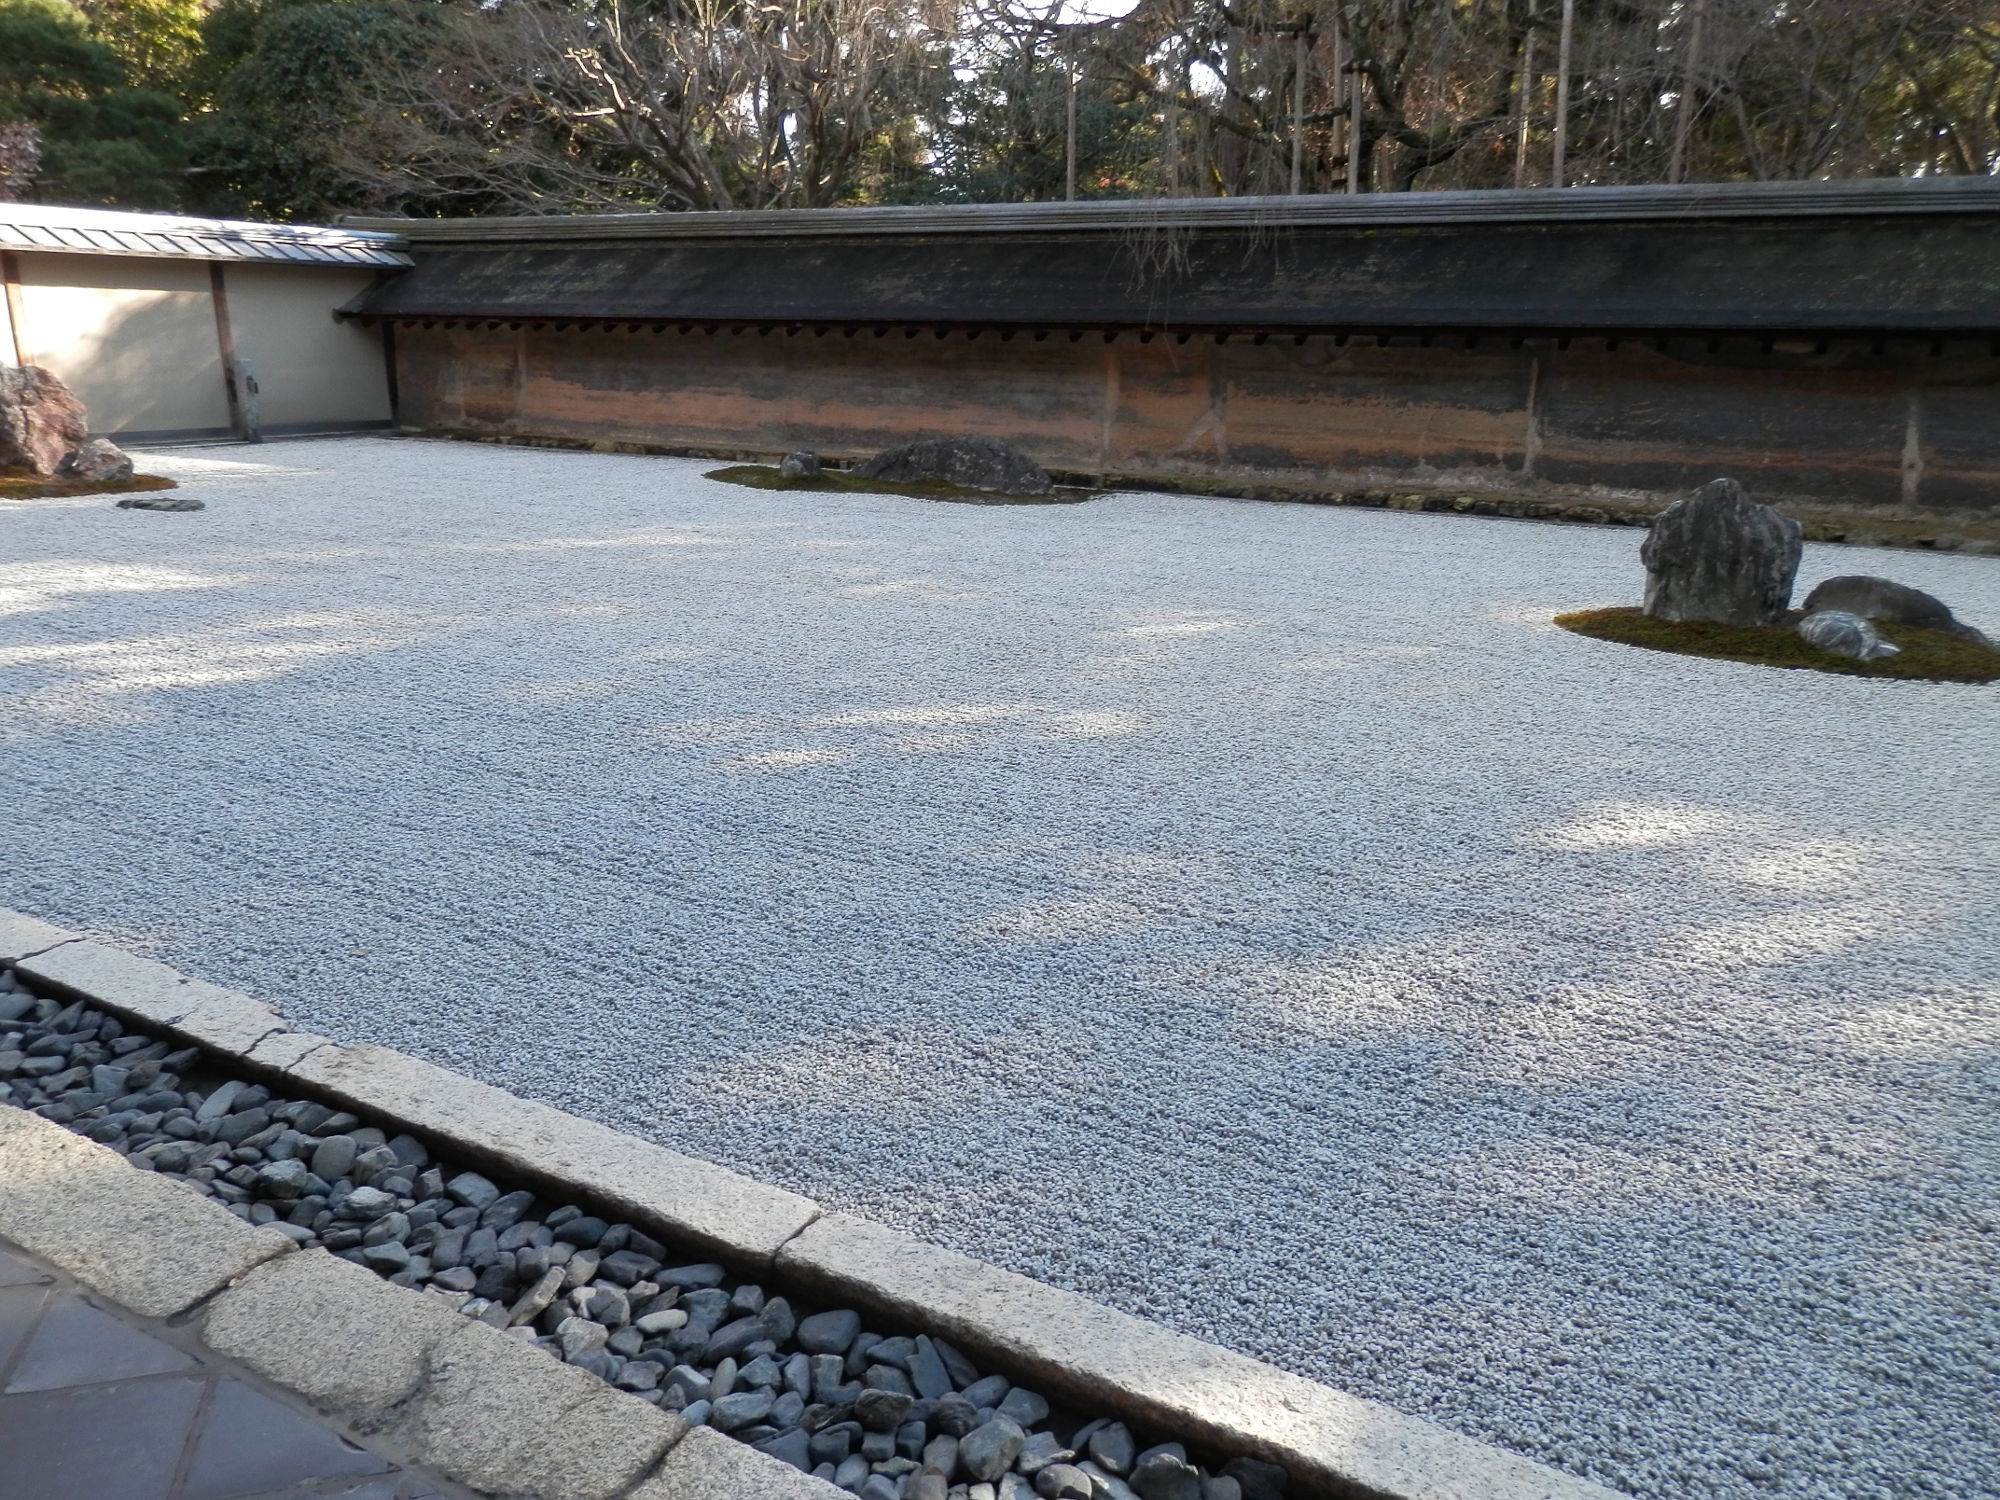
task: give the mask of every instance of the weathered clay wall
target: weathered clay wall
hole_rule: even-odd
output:
[[[1665,496],[1728,472],[1763,497],[1846,507],[1994,512],[2000,497],[2000,361],[1986,345],[1877,347],[1587,340],[1441,341],[1311,338],[1159,339],[909,332],[717,331],[404,326],[396,330],[402,423],[413,427],[744,453],[809,447],[831,456],[857,456],[917,436],[962,432],[1008,437],[1051,468],[1113,478],[1289,483],[1318,490],[1368,484],[1495,489],[1583,486]]]

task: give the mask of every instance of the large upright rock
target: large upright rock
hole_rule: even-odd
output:
[[[38,366],[0,366],[0,469],[23,469],[40,476],[54,476],[65,460],[89,438],[84,407],[57,376]]]
[[[1770,507],[1750,501],[1736,480],[1716,479],[1660,513],[1642,547],[1641,559],[1648,572],[1644,614],[1665,620],[1767,625],[1783,622],[1802,552],[1801,525]]]
[[[1002,440],[985,437],[927,439],[887,450],[859,465],[851,472],[861,477],[907,482],[932,479],[967,488],[1022,495],[1046,494],[1053,488],[1049,475],[1020,449]]]

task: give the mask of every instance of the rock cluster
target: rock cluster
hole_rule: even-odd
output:
[[[1801,606],[1809,614],[1826,611],[1844,612],[1870,621],[1881,620],[1947,633],[1979,644],[1991,644],[1980,630],[1959,621],[1947,605],[1928,593],[1884,578],[1865,575],[1844,575],[1823,581],[1812,589]]]
[[[85,408],[61,379],[41,366],[0,366],[0,469],[24,470],[37,476],[65,476],[93,483],[116,482],[131,478],[133,467],[129,457],[106,439],[89,439]]]
[[[1647,574],[1644,613],[1668,621],[1710,621],[1746,625],[1778,625],[1785,617],[1802,551],[1802,527],[1769,506],[1750,501],[1737,481],[1725,478],[1712,481],[1658,515],[1640,551]]]
[[[1047,494],[1054,487],[1049,475],[1020,449],[1002,440],[984,437],[958,437],[923,440],[889,449],[858,465],[852,472],[861,477],[900,482],[935,480],[966,488],[1021,495]]]
[[[942,1338],[873,1333],[855,1309],[803,1310],[713,1263],[676,1264],[668,1248],[635,1228],[571,1204],[556,1206],[435,1158],[418,1139],[373,1128],[355,1115],[232,1078],[206,1087],[189,1076],[203,1065],[200,1051],[150,1037],[87,1005],[38,997],[0,973],[0,1098],[113,1148],[136,1167],[174,1177],[243,1218],[372,1269],[398,1285],[419,1289],[648,1401],[743,1441],[868,1500],[1281,1500],[1287,1484],[1283,1469],[1241,1457],[1206,1473],[1177,1442],[1144,1446],[1118,1421],[1055,1422],[1043,1396],[979,1369]]]
[[[58,377],[37,365],[0,366],[0,469],[23,469],[35,475],[54,476],[64,462],[89,439],[84,406]]]

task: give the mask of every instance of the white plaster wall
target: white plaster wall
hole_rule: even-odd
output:
[[[108,433],[228,429],[229,419],[206,263],[153,258],[21,253],[22,347],[27,359],[56,373],[85,401],[93,431]]]
[[[251,361],[258,386],[261,421],[268,427],[296,424],[371,423],[390,417],[386,369],[378,333],[334,320],[332,310],[363,292],[375,280],[373,271],[232,263],[225,272],[236,354]]]

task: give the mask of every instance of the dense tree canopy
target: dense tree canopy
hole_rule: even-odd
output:
[[[0,0],[0,195],[307,219],[354,209],[422,213],[819,206],[848,203],[1196,195],[1992,173],[2000,169],[2000,0]]]

